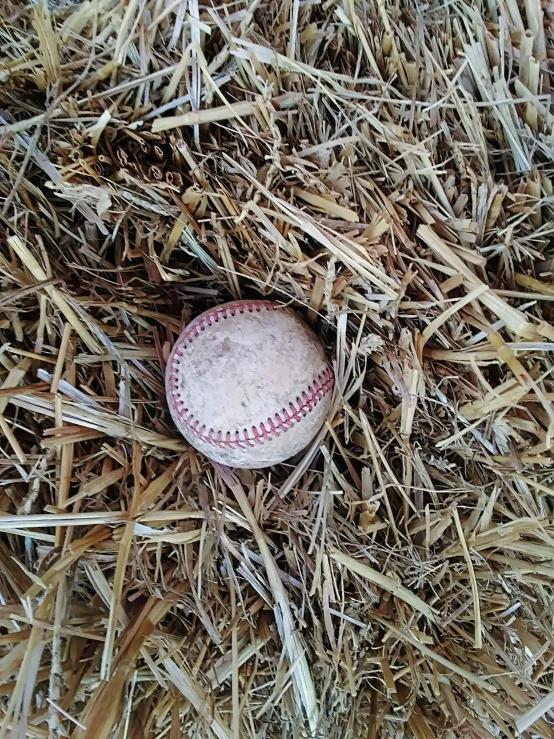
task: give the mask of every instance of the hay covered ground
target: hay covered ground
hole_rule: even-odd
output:
[[[95,0],[42,3],[1,0],[0,33],[0,739],[131,739],[319,737],[323,739],[503,739],[553,736],[554,424],[553,121],[549,94],[554,32],[552,3],[388,0],[260,0],[199,4],[198,0]],[[217,302],[257,295],[291,303],[304,314],[328,348],[339,381],[334,411],[316,444],[298,459],[261,473],[217,468],[181,440],[168,415],[163,386],[164,362],[183,323]]]

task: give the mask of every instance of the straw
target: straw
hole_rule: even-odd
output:
[[[554,725],[552,616],[554,569],[554,219],[552,82],[554,5],[535,0],[470,3],[372,0],[207,3],[202,0],[1,0],[0,19],[0,738],[73,739],[278,739],[486,739],[552,737]],[[336,377],[332,409],[316,436],[300,455],[268,470],[234,470],[216,466],[179,436],[168,411],[164,375],[172,345],[189,320],[224,301],[256,298],[276,300],[297,309],[322,342]]]

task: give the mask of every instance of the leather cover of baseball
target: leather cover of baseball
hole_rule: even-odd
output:
[[[271,301],[259,300],[244,300],[224,304],[203,313],[186,326],[173,347],[167,366],[166,388],[170,412],[177,427],[190,444],[213,460],[232,467],[260,468],[277,464],[294,455],[308,445],[320,429],[330,408],[334,376],[325,356],[323,348],[313,332],[292,309]]]

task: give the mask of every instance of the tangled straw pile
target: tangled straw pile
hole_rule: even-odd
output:
[[[554,44],[553,5],[535,0],[478,1],[296,0],[199,5],[198,0],[102,0],[35,2],[2,0],[0,35],[0,502],[0,738],[147,739],[272,737],[470,739],[553,736],[554,423],[553,128],[549,89]],[[293,303],[321,335],[334,362],[339,387],[334,411],[315,446],[288,464],[258,473],[216,468],[184,443],[170,422],[163,387],[164,362],[183,322],[219,301],[258,295]]]

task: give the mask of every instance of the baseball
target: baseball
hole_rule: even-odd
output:
[[[232,467],[261,468],[280,463],[305,448],[321,428],[330,408],[334,376],[317,337],[292,309],[268,300],[240,300],[218,306],[203,313],[186,326],[171,351],[166,371],[166,389],[170,411],[177,428],[192,446],[213,460]]]

